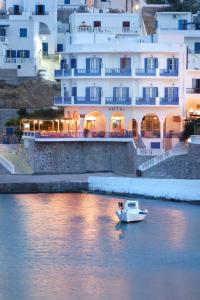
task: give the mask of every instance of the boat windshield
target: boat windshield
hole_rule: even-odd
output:
[[[136,208],[136,203],[129,203],[128,206],[130,208]]]

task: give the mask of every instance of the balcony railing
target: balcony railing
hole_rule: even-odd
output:
[[[101,69],[75,69],[74,71],[74,75],[77,76],[100,76],[101,74]]]
[[[63,105],[71,104],[71,97],[67,96],[68,97],[55,96],[54,99],[54,104],[55,106],[60,105],[62,106]]]
[[[124,34],[124,33],[131,34],[138,34],[138,30],[137,28],[129,27],[95,27],[85,24],[86,25],[81,25],[76,27],[76,31],[78,32],[85,33],[97,33],[101,34],[105,33],[109,33]]]
[[[101,104],[101,98],[97,98],[93,97],[95,98],[80,97],[76,97],[74,100],[74,104],[90,104],[88,105],[95,104]]]
[[[160,98],[160,105],[179,105],[179,98],[175,99],[171,98]]]
[[[115,68],[106,68],[105,71],[105,75],[108,76],[131,76],[132,72],[131,73],[131,69],[127,69]]]
[[[156,103],[156,98],[143,98],[139,97],[137,98],[136,99],[136,105],[155,105]]]
[[[129,98],[119,97],[115,97],[117,98],[111,97],[106,97],[105,100],[105,104],[108,105],[131,105],[131,101],[132,99],[128,97]]]
[[[138,76],[156,76],[156,69],[149,70],[145,69],[139,69],[141,68],[135,70],[135,75]]]
[[[94,138],[111,138],[115,139],[119,138],[126,139],[132,139],[132,131],[120,132],[112,132],[98,131],[88,132],[90,133],[82,132],[44,132],[24,131],[23,133],[23,137],[36,138],[40,138],[44,139],[47,138],[47,139],[51,138],[53,139],[58,138],[70,138],[68,139],[75,138],[75,139],[78,138],[78,139],[83,138],[89,139]]]
[[[187,88],[186,90],[187,94],[200,94],[200,88]]]
[[[164,76],[169,77],[178,76],[178,70],[173,69],[175,70],[165,69],[160,69],[160,76]]]
[[[63,70],[55,70],[54,74],[55,78],[66,77],[73,75],[72,74],[72,73],[71,69],[66,69],[68,70],[65,69],[61,69]]]
[[[14,64],[19,63],[21,64],[26,63],[33,63],[34,61],[34,59],[32,58],[5,58],[4,61],[6,63]]]
[[[32,12],[32,16],[33,15],[41,16],[44,15],[42,16],[49,15],[49,12]]]

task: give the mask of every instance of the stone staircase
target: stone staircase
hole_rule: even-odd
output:
[[[4,167],[10,174],[33,174],[32,169],[25,159],[23,153],[23,145],[8,145],[0,144],[0,165]]]
[[[183,155],[189,154],[188,153],[188,149],[185,145],[185,147],[179,147],[177,146],[173,148],[172,149],[165,152],[160,155],[157,156],[145,162],[140,165],[139,164],[138,170],[140,170],[142,172],[146,171],[154,167],[172,157]]]

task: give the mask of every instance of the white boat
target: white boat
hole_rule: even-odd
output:
[[[130,222],[136,222],[144,220],[148,212],[147,209],[141,209],[140,210],[138,201],[129,200],[125,202],[126,203],[120,202],[118,203],[119,207],[119,209],[116,213],[120,221],[123,222],[129,223]]]

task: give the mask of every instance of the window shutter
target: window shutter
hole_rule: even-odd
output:
[[[158,58],[154,58],[154,69],[158,68]]]
[[[76,98],[77,96],[77,87],[72,87],[72,96]]]
[[[155,87],[154,90],[154,97],[158,97],[158,87]]]
[[[178,99],[178,87],[174,87],[173,90],[173,98],[174,100]]]
[[[177,57],[175,60],[175,69],[178,73],[179,65],[179,59]]]
[[[116,99],[116,87],[114,87],[113,90],[113,97],[115,101]]]
[[[146,99],[146,89],[147,88],[143,87],[143,98]]]
[[[86,70],[90,70],[90,58],[87,58],[86,61]]]
[[[72,58],[71,61],[71,68],[76,69],[77,67],[77,62],[76,58]]]
[[[125,91],[126,99],[130,98],[129,97],[129,88],[127,87],[126,86]]]
[[[86,100],[90,100],[90,87],[87,87],[86,90]]]
[[[147,62],[147,58],[144,59],[144,65],[146,71],[147,69],[147,64],[148,66]]]
[[[61,59],[60,64],[61,71],[63,69],[65,69],[66,61],[66,59]]]
[[[165,91],[164,89],[165,93],[165,97],[167,100],[168,96],[168,88],[165,87]]]
[[[169,57],[167,60],[167,70],[170,70],[171,59]]]

